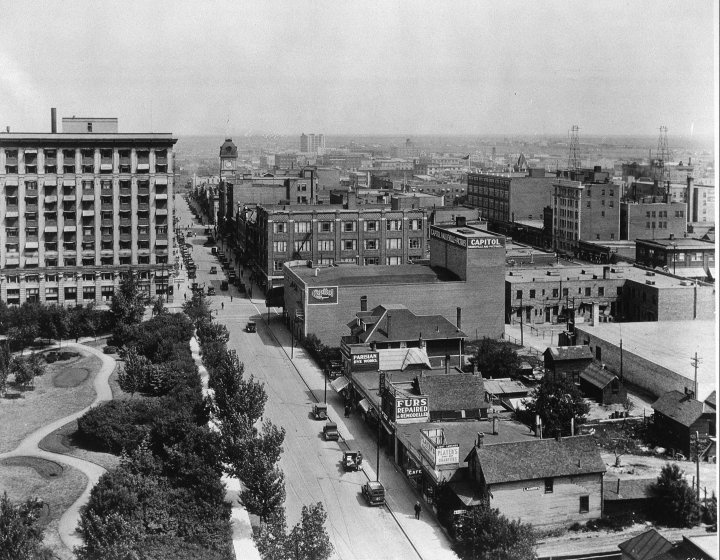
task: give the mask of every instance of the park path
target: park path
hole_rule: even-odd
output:
[[[78,349],[98,357],[102,363],[101,367],[94,380],[95,400],[87,407],[79,411],[54,421],[31,433],[12,451],[0,454],[0,459],[19,456],[35,457],[63,464],[77,469],[84,473],[88,480],[86,487],[81,495],[60,517],[58,530],[61,541],[70,551],[84,543],[77,530],[80,519],[80,508],[89,501],[90,492],[101,476],[106,472],[104,468],[92,462],[63,454],[50,452],[41,449],[38,444],[48,435],[85,414],[88,410],[101,402],[111,400],[112,394],[109,384],[109,378],[115,368],[116,361],[101,351],[83,344],[63,341],[62,347],[66,349]]]

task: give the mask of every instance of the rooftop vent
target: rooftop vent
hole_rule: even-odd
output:
[[[655,272],[651,271],[646,271],[646,276],[655,276]]]
[[[655,281],[653,280],[646,280],[646,285],[655,285]]]
[[[547,273],[548,276],[559,276],[560,274],[560,272],[555,270],[548,270]]]

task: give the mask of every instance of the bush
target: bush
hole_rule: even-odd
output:
[[[58,356],[57,352],[49,352],[44,356],[46,363],[53,363],[57,361],[58,360]]]
[[[109,401],[91,409],[78,420],[78,432],[81,438],[90,446],[99,450],[118,454],[124,450],[129,452],[137,448],[144,438],[148,436],[159,412],[158,406],[154,400],[124,400],[122,401]]]
[[[70,359],[79,357],[80,356],[79,352],[71,351],[61,351],[59,352],[58,353],[58,361],[65,361]]]
[[[117,346],[108,345],[103,348],[103,353],[106,354],[116,354],[117,352]]]

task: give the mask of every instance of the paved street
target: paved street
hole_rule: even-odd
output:
[[[230,333],[229,348],[236,350],[246,372],[265,383],[268,396],[265,416],[285,428],[287,433],[280,465],[286,476],[286,511],[290,527],[298,521],[302,505],[321,501],[328,513],[327,527],[338,558],[347,559],[372,559],[457,558],[450,550],[450,543],[429,511],[424,509],[420,522],[414,519],[413,505],[418,498],[389,460],[382,456],[380,463],[380,479],[387,487],[388,508],[369,508],[360,495],[361,485],[370,478],[374,481],[376,450],[372,435],[358,417],[344,418],[341,400],[328,384],[327,397],[331,418],[338,423],[342,438],[340,442],[325,442],[321,436],[322,422],[310,418],[311,404],[324,396],[324,376],[300,348],[291,349],[289,334],[277,314],[278,310],[271,310],[269,320],[261,290],[254,285],[252,300],[232,286],[229,291],[220,291],[220,283],[225,274],[209,275],[209,267],[219,263],[204,244],[203,227],[195,225],[196,236],[186,240],[193,244],[192,254],[198,268],[197,282],[215,287],[217,295],[210,297],[218,321],[228,326]],[[340,464],[341,451],[349,447],[362,451],[365,458],[365,472],[344,472]],[[185,202],[177,196],[177,214],[181,225],[191,223],[191,216]],[[249,319],[257,322],[257,333],[246,333],[243,328]],[[175,298],[176,304],[183,301],[182,290]]]

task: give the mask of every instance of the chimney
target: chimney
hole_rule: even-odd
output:
[[[388,339],[390,339],[390,338],[391,316],[390,316],[389,312],[387,315],[386,324],[386,334]]]
[[[459,227],[465,227],[466,225],[466,217],[462,216],[457,216],[456,219],[456,226]]]
[[[482,432],[478,432],[477,435],[476,447],[479,449],[483,448],[484,442],[484,435]]]
[[[51,133],[55,134],[56,132],[57,134],[57,123],[56,112],[56,108],[51,108]]]
[[[499,420],[497,415],[494,415],[492,419],[492,429],[493,435],[498,435],[499,431],[498,429],[499,427]]]
[[[603,279],[607,279],[610,269],[610,267],[608,266],[604,266],[603,269]]]

